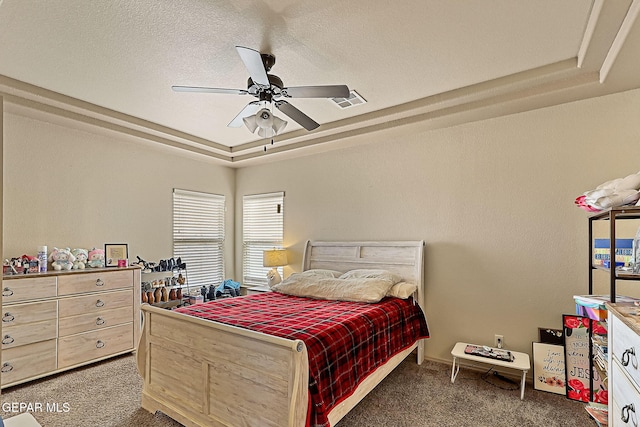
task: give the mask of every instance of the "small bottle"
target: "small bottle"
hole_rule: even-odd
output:
[[[39,271],[42,272],[46,272],[47,270],[48,255],[47,252],[47,246],[40,246],[38,249],[37,257],[39,261]]]

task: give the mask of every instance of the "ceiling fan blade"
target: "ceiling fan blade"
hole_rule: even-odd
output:
[[[260,106],[258,101],[253,101],[245,106],[241,112],[226,126],[231,127],[240,127],[244,125],[243,118],[254,114],[258,111]]]
[[[271,86],[262,60],[261,53],[256,50],[240,46],[235,46],[254,83],[267,88]]]
[[[303,86],[283,88],[282,91],[283,96],[293,98],[336,98],[340,97],[344,98],[348,98],[350,94],[349,88],[345,85],[328,85],[326,86]]]
[[[248,90],[236,89],[229,89],[217,88],[203,87],[181,86],[172,86],[172,89],[177,92],[197,92],[206,93],[229,94],[233,94],[242,95],[249,94]]]
[[[319,124],[295,107],[287,102],[282,100],[274,102],[277,108],[293,120],[309,131],[316,129],[319,125]]]

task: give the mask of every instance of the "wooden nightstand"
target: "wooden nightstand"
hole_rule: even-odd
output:
[[[247,288],[247,295],[256,294],[266,292],[271,292],[271,289],[267,287],[256,286],[254,287]]]

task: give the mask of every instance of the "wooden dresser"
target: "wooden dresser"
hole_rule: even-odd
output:
[[[4,276],[2,283],[2,342],[0,383],[2,388],[11,386],[117,355],[133,351],[138,343],[140,328],[140,269],[136,267],[75,270],[11,276]]]

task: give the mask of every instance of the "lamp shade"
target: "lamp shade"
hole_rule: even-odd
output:
[[[285,249],[274,249],[270,250],[265,250],[263,253],[263,267],[278,267],[287,265],[288,263],[286,251]]]
[[[242,118],[244,119],[243,120],[243,121],[248,129],[250,130],[253,134],[258,127],[258,126],[256,122],[256,117],[253,115]]]
[[[253,133],[258,129],[258,134],[262,137],[271,137],[277,134],[285,128],[287,124],[287,122],[275,116],[267,109],[263,108],[254,115],[248,116],[243,118],[243,121],[248,129]]]

